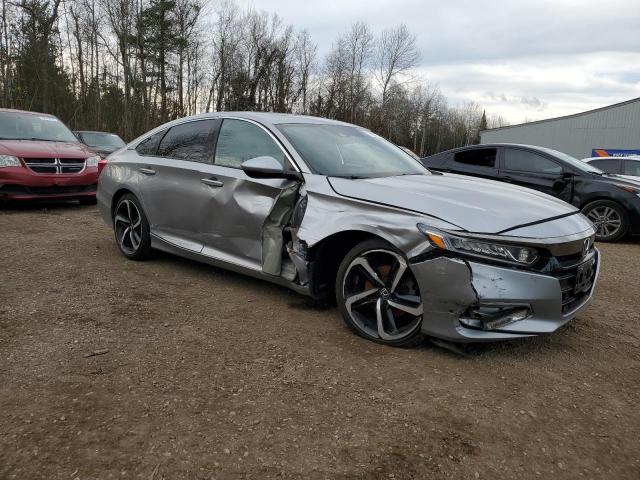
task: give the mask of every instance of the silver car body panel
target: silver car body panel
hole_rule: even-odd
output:
[[[287,286],[301,293],[310,294],[310,251],[330,237],[348,232],[364,232],[385,240],[404,253],[418,282],[424,304],[423,333],[444,339],[467,342],[509,339],[554,331],[573,317],[590,302],[594,288],[568,312],[561,312],[561,290],[558,280],[551,275],[469,259],[438,256],[416,225],[420,223],[445,232],[545,248],[555,255],[578,255],[595,232],[591,223],[571,205],[541,193],[492,181],[449,174],[400,176],[368,179],[346,179],[314,174],[277,127],[278,123],[348,124],[310,117],[245,112],[205,114],[172,122],[153,130],[111,155],[99,181],[98,203],[106,223],[112,224],[113,197],[119,192],[129,191],[139,199],[150,223],[152,247]],[[260,126],[277,142],[294,169],[303,174],[304,181],[250,178],[240,169],[173,159],[138,155],[134,148],[148,136],[181,123],[207,118],[231,118],[245,120]],[[485,304],[527,304],[532,312],[527,318],[489,331],[470,328],[461,323],[461,317],[470,307]],[[596,278],[600,259],[597,255]]]

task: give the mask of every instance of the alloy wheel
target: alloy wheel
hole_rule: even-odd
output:
[[[599,206],[590,210],[587,214],[587,218],[592,221],[596,228],[597,235],[604,238],[612,237],[616,235],[622,226],[622,219],[619,213],[614,208],[607,206]]]
[[[114,216],[114,228],[117,240],[122,251],[129,255],[135,254],[139,247],[142,239],[142,217],[135,203],[130,200],[124,200],[119,203]]]
[[[364,252],[354,259],[347,268],[343,283],[343,296],[346,310],[356,327],[369,336],[387,341],[399,341],[411,335],[422,323],[423,307],[417,283],[404,258],[395,252],[382,249],[376,249]]]

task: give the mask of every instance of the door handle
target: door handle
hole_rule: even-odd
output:
[[[223,182],[218,180],[214,177],[215,178],[205,178],[201,179],[201,182],[209,186],[214,187],[221,187],[225,184]]]
[[[152,169],[148,168],[140,168],[139,171],[144,174],[147,175],[155,175],[156,173],[156,171]]]

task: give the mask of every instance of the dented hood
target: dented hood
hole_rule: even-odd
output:
[[[519,226],[541,222],[562,216],[570,215],[579,212],[576,208],[558,199],[536,191],[495,181],[450,174],[437,175],[414,175],[364,179],[351,179],[330,177],[329,181],[336,193],[343,196],[384,204],[421,213],[441,219],[470,232],[492,234],[505,232]]]

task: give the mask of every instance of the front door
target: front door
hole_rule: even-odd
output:
[[[504,147],[499,177],[500,180],[533,189],[562,199],[569,202],[571,198],[571,180],[563,177],[563,169],[560,164],[547,157],[530,150],[512,147]]]
[[[263,226],[278,196],[284,189],[295,185],[294,181],[283,179],[254,179],[246,175],[239,166],[246,160],[261,156],[270,156],[281,162],[286,169],[291,167],[283,150],[273,137],[261,126],[249,121],[237,119],[224,119],[218,135],[213,165],[201,165],[202,182],[208,186],[208,202],[201,218],[201,240],[204,246],[202,253],[225,261],[257,270],[262,269],[262,240]]]

